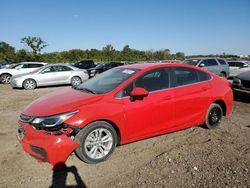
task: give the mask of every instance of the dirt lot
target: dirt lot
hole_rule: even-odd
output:
[[[208,130],[198,127],[193,128],[148,139],[118,147],[108,161],[95,165],[89,165],[81,162],[73,153],[69,158],[66,164],[67,168],[63,171],[53,173],[50,164],[38,163],[31,157],[22,150],[15,136],[17,124],[17,118],[22,109],[32,101],[37,98],[50,92],[63,88],[64,87],[44,88],[37,89],[33,91],[13,90],[7,85],[0,85],[0,117],[1,121],[0,138],[0,161],[1,165],[0,176],[0,187],[63,187],[66,185],[70,187],[76,185],[90,187],[215,187],[250,187],[250,102],[245,100],[235,101],[234,106],[234,110],[232,116],[224,119],[221,127],[215,130]]]

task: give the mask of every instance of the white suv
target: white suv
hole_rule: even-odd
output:
[[[46,65],[46,63],[34,62],[22,62],[24,63],[19,63],[8,68],[4,69],[0,69],[0,83],[7,84],[10,82],[10,78],[13,76],[25,73],[29,73],[45,65]]]

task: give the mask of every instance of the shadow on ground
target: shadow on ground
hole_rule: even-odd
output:
[[[51,184],[50,188],[85,188],[87,187],[83,181],[78,173],[77,168],[74,166],[68,167],[64,164],[58,164],[55,168],[54,166],[52,180],[52,186]],[[74,176],[76,184],[74,185],[66,185],[66,183],[67,177],[69,173],[72,173]]]

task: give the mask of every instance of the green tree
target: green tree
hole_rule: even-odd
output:
[[[175,59],[182,60],[185,58],[185,54],[182,52],[177,52],[175,55]]]
[[[106,45],[104,48],[103,46],[102,53],[104,58],[102,59],[110,61],[116,59],[114,58],[115,52],[115,51],[114,47],[110,44]]]
[[[15,48],[10,45],[9,44],[2,41],[0,41],[0,62],[5,63],[14,63],[15,61]]]
[[[16,57],[16,62],[24,62],[33,61],[33,57],[31,53],[26,51],[25,49],[21,49],[17,51],[15,55]]]
[[[21,39],[21,43],[23,43],[30,47],[32,50],[33,55],[36,56],[38,54],[40,54],[41,50],[47,46],[49,45],[39,37],[35,37],[27,36],[29,37],[25,37]]]

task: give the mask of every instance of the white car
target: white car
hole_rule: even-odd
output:
[[[32,72],[41,67],[47,64],[48,63],[32,62],[22,62],[24,63],[19,63],[15,65],[8,68],[0,69],[0,83],[7,84],[10,82],[10,78],[13,76],[20,75],[18,74],[28,73]]]
[[[250,61],[228,61],[230,73],[230,75],[228,76],[233,77],[234,77],[244,72],[249,71],[250,71]]]

